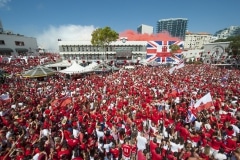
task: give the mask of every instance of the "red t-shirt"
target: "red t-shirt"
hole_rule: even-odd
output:
[[[155,143],[151,140],[150,143],[150,150],[151,154],[153,152],[155,152],[155,148],[159,145]]]
[[[142,151],[138,151],[137,159],[140,160],[146,160],[146,158]]]
[[[16,160],[23,160],[24,159],[24,155],[18,155],[20,156],[16,156]]]
[[[122,146],[122,152],[125,157],[129,158],[131,154],[132,147],[130,145],[124,144]]]
[[[230,138],[227,138],[226,140],[226,144],[223,145],[225,149],[226,148],[233,149],[237,148],[237,141]]]
[[[189,132],[186,128],[182,127],[179,129],[180,135],[185,141],[186,141],[190,134]]]
[[[161,154],[157,154],[155,150],[156,149],[152,150],[151,149],[152,159],[153,160],[162,160],[163,158]]]
[[[79,145],[79,140],[77,139],[66,139],[68,145],[72,148],[74,148],[78,143]]]
[[[132,145],[132,154],[136,154],[137,152],[137,145]]]
[[[58,153],[58,158],[60,158],[64,155],[70,156],[68,155],[70,155],[70,152],[67,148],[66,150],[60,151]]]
[[[115,158],[115,159],[119,157],[119,149],[117,148],[114,148],[110,149],[110,153],[114,156],[112,157]]]
[[[215,137],[213,140],[212,138],[211,146],[213,149],[218,150],[219,150],[222,144],[222,141],[221,140],[217,140]]]

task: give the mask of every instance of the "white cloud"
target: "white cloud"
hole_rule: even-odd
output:
[[[5,7],[7,4],[8,3],[12,0],[0,0],[0,8]]]
[[[60,39],[64,41],[81,40],[91,40],[91,36],[92,32],[96,29],[95,27],[91,25],[91,26],[72,25],[71,25],[63,25],[58,27],[52,26],[51,26],[46,30],[36,36],[38,43],[39,47],[41,47],[47,50],[58,51],[58,39]]]

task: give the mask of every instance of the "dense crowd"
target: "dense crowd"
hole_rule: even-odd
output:
[[[66,79],[64,75],[59,73],[42,81],[35,79],[24,78],[14,72],[0,88],[0,95],[9,95],[9,98],[0,101],[0,159],[6,160],[11,159],[31,159],[38,160],[45,159],[88,160],[107,159],[142,160],[146,159],[159,160],[163,159],[174,160],[201,159],[205,160],[212,159],[221,160],[229,158],[234,159],[240,159],[240,144],[239,129],[240,125],[239,98],[240,88],[239,77],[240,73],[238,69],[227,69],[209,65],[185,65],[182,69],[175,70],[172,74],[168,73],[169,68],[162,66],[155,67],[139,66],[132,70],[126,70],[122,69],[116,72],[100,74],[90,74],[78,79]],[[187,121],[192,105],[207,93],[211,93],[212,99],[211,107],[198,111],[192,111],[195,117],[192,121]],[[15,69],[7,67],[9,72]]]

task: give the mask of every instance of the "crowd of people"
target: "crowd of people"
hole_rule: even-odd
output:
[[[228,69],[211,65],[197,64],[188,64],[170,74],[167,66],[150,67],[146,66],[138,66],[131,70],[120,69],[119,71],[101,74],[92,73],[78,79],[66,79],[64,74],[57,73],[53,76],[47,77],[43,82],[35,79],[21,77],[19,70],[4,63],[1,68],[13,74],[0,87],[0,95],[4,95],[0,101],[0,159],[6,160],[10,159],[57,160],[62,159],[71,160],[95,160],[99,159],[110,160],[145,160],[149,159],[156,160],[176,160],[199,159],[205,160],[212,159],[219,160],[230,159],[240,159],[240,113],[239,105],[240,83],[239,70],[234,68]],[[200,110],[194,111],[194,104],[207,93],[211,93],[212,100],[211,107]]]

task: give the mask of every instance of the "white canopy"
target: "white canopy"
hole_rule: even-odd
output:
[[[63,70],[59,71],[59,72],[67,74],[72,74],[83,73],[85,69],[86,68],[80,65],[75,62],[73,62],[73,64],[69,67]]]
[[[84,68],[84,72],[91,72],[95,69],[94,68],[98,66],[98,63],[94,62],[91,63],[87,66]]]

